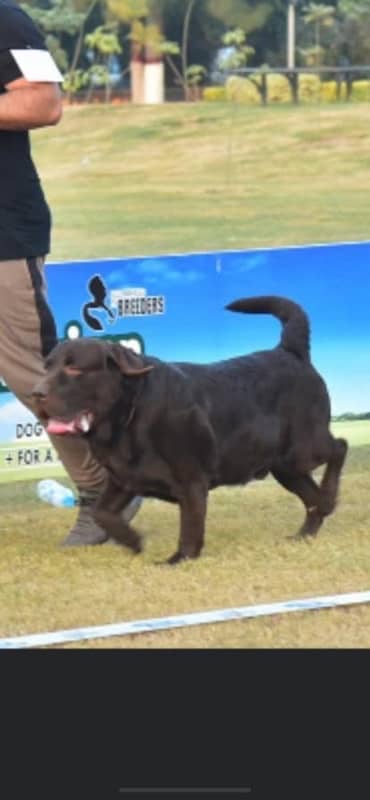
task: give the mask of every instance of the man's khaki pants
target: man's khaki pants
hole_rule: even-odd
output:
[[[0,373],[13,394],[34,413],[33,402],[30,395],[35,385],[44,373],[43,360],[55,345],[57,341],[55,322],[46,300],[46,290],[43,272],[44,258],[0,261]],[[87,443],[80,437],[69,436],[49,437],[69,475],[79,489],[85,490],[102,488],[105,481],[105,471],[93,458]]]

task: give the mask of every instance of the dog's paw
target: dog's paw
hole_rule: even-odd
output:
[[[126,539],[126,547],[129,547],[136,556],[143,552],[144,548],[144,540],[142,536],[134,531],[130,531],[130,535]]]
[[[124,548],[128,548],[135,554],[139,554],[143,552],[144,548],[144,538],[131,528],[128,533],[127,528],[122,533],[120,530],[119,534],[111,535],[111,542],[119,546]]]
[[[314,539],[316,534],[303,533],[300,531],[297,532],[293,534],[290,534],[285,537],[288,541],[292,542],[301,543],[305,542],[306,544],[310,542]]]
[[[175,552],[175,553],[164,562],[165,563],[172,566],[188,560],[189,560],[189,557],[185,555],[178,551]]]
[[[129,546],[133,552],[135,554],[139,554],[143,552],[144,550],[144,538],[140,535],[135,533],[135,535],[132,539],[132,540],[129,544]]]

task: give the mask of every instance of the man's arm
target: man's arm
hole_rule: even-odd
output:
[[[0,130],[29,130],[57,124],[62,115],[62,107],[61,94],[58,84],[42,82],[32,83],[23,78],[18,78],[5,85],[6,92],[0,96]]]

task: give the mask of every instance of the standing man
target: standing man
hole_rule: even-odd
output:
[[[46,300],[43,265],[50,248],[51,217],[30,152],[29,130],[59,123],[62,113],[61,93],[58,84],[62,79],[54,62],[47,50],[43,38],[31,19],[13,0],[0,0],[0,374],[16,397],[33,412],[31,393],[34,386],[44,373],[43,360],[57,342],[55,322]],[[93,520],[92,512],[94,504],[105,484],[105,471],[95,462],[84,439],[78,437],[68,436],[51,438],[65,468],[77,487],[79,495],[79,513],[75,524],[63,544],[68,546],[100,544],[107,540],[106,534]],[[138,498],[124,511],[127,521],[135,514],[139,504]]]

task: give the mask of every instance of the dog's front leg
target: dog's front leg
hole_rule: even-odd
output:
[[[135,529],[125,522],[121,515],[122,511],[135,495],[131,493],[122,491],[110,478],[105,489],[97,502],[94,512],[94,517],[97,524],[105,530],[109,537],[118,543],[128,547],[136,553],[142,552],[143,548],[142,538]]]
[[[188,486],[182,491],[179,498],[180,512],[180,536],[178,550],[169,558],[167,563],[174,565],[185,559],[191,559],[196,558],[200,555],[204,542],[208,489],[200,483],[196,483]]]

